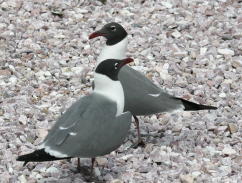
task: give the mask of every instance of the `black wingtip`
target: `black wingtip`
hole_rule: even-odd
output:
[[[28,162],[29,161],[25,161],[23,165],[24,168],[27,164]]]
[[[55,157],[47,153],[46,153],[44,149],[40,149],[38,150],[37,150],[31,153],[27,154],[17,157],[16,161],[24,161],[24,165],[22,166],[24,166],[29,162],[36,162],[51,161],[65,159],[69,159],[70,157],[61,158]]]
[[[179,99],[181,101],[184,107],[184,111],[189,111],[204,110],[214,110],[218,109],[217,107],[204,105],[194,103],[180,98],[176,98]]]
[[[17,157],[17,159],[15,160],[20,161],[24,161],[23,167],[26,166],[29,161],[25,160],[26,158],[25,159],[26,155],[24,155],[22,156]]]
[[[26,158],[25,159],[26,155],[21,155],[23,156],[18,156],[16,160],[17,161],[24,161],[23,167],[25,167],[29,161],[25,160]]]

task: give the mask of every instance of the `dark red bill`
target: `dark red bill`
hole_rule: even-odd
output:
[[[119,65],[122,66],[123,66],[134,61],[132,58],[125,58],[127,59],[123,59],[123,62]]]
[[[97,31],[98,32],[95,32],[89,35],[89,39],[91,39],[101,36],[105,36],[105,34]]]

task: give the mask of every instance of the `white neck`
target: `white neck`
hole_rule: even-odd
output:
[[[124,59],[126,57],[126,53],[127,45],[128,42],[127,35],[123,40],[116,44],[112,45],[106,45],[102,50],[99,56],[97,61],[98,61],[97,65],[101,62],[107,59]]]
[[[94,73],[94,82],[95,86],[94,88],[94,92],[100,94],[109,99],[117,103],[117,111],[116,116],[117,116],[123,113],[124,107],[124,93],[123,88],[120,81],[116,81],[112,80],[108,77],[102,74],[96,73]]]

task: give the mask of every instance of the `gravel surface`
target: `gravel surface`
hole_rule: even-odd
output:
[[[32,0],[0,0],[0,137],[0,183],[15,182],[27,183],[42,182],[59,182],[63,183],[88,181],[120,183],[125,182],[180,182],[184,183],[201,182],[242,182],[242,146],[241,142],[242,126],[242,91],[242,0],[167,0],[163,1],[147,0],[132,1],[128,0],[108,0],[105,6],[100,1]],[[145,147],[129,148],[137,139],[135,128],[132,124],[131,132],[124,145],[114,152],[106,156],[98,158],[93,177],[89,179],[84,172],[80,173],[74,172],[77,163],[76,159],[41,163],[30,163],[24,168],[22,162],[16,162],[16,156],[35,150],[55,121],[62,112],[81,96],[87,95],[91,91],[90,86],[97,57],[104,42],[104,38],[88,41],[89,34],[111,21],[117,21],[125,27],[129,33],[128,56],[132,56],[135,60],[134,68],[144,73],[158,85],[165,88],[172,94],[199,103],[213,105],[219,107],[218,111],[180,112],[140,117],[142,136],[146,143]],[[90,166],[90,159],[81,159],[82,166]]]

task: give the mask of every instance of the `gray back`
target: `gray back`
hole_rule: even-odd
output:
[[[134,115],[147,115],[174,110],[179,108],[183,105],[181,101],[166,93],[165,91],[158,87],[141,73],[135,70],[128,66],[124,66],[120,71],[118,77],[123,86],[125,98],[125,106],[124,111],[129,111]],[[149,94],[156,94],[160,96],[155,97]]]

